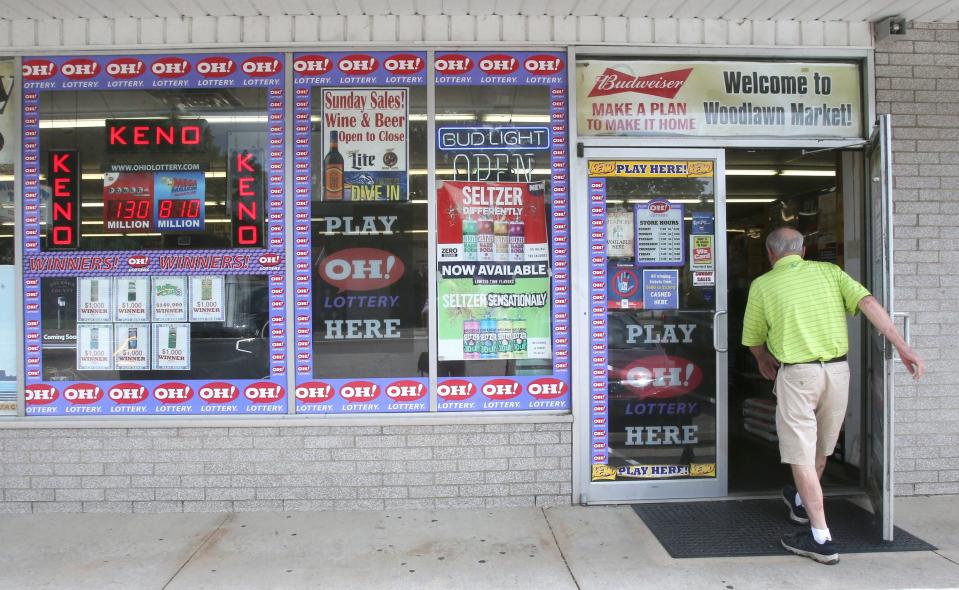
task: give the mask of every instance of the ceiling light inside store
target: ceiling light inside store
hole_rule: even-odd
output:
[[[728,176],[773,176],[777,174],[777,170],[773,169],[728,169],[724,172]]]
[[[465,113],[447,113],[445,114],[437,114],[434,116],[434,120],[439,121],[472,121],[477,119],[476,115]],[[410,121],[425,121],[429,118],[424,114],[413,114],[408,116]],[[316,121],[316,117],[311,120]]]
[[[726,200],[727,203],[765,203],[774,202],[779,199],[773,198],[731,198]]]
[[[827,177],[835,177],[835,170],[824,170],[802,169],[793,169],[791,170],[783,170],[780,174],[784,176],[804,176]]]
[[[253,123],[266,123],[269,118],[265,115],[213,115],[207,116],[175,117],[180,121],[203,120],[210,124],[232,123],[236,124]],[[46,119],[39,122],[39,129],[77,128],[105,127],[105,118],[92,118],[90,119]],[[129,119],[134,121],[151,120],[167,120],[171,117],[136,117]],[[124,120],[120,117],[110,120]]]
[[[549,115],[529,115],[507,114],[491,114],[483,116],[483,122],[506,123],[549,123],[551,119]]]

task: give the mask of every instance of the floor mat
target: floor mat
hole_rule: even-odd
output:
[[[787,553],[779,543],[782,535],[804,529],[786,521],[786,507],[782,500],[763,499],[704,502],[679,502],[631,505],[635,512],[642,519],[673,558],[690,558],[780,555]],[[838,546],[840,554],[897,551],[931,551],[937,548],[896,526],[892,544],[879,541],[872,527],[872,514],[846,499],[826,499],[826,509],[831,533]]]

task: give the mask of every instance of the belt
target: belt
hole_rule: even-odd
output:
[[[786,366],[806,364],[812,364],[821,363],[826,364],[830,363],[843,362],[847,360],[847,354],[827,360],[813,360],[795,363],[790,363],[782,362],[779,364]]]

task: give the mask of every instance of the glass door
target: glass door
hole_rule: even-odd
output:
[[[722,150],[690,150],[586,148],[584,155],[589,231],[589,409],[579,407],[589,415],[589,449],[585,493],[586,503],[620,502],[650,499],[715,497],[727,495],[726,327],[724,154]]]
[[[876,516],[875,525],[883,540],[893,541],[893,503],[894,377],[893,348],[879,332],[869,325],[867,329],[866,352],[867,368],[865,472],[866,490]],[[891,123],[889,115],[882,115],[866,150],[868,178],[867,214],[870,227],[868,281],[869,290],[890,314],[894,315],[892,259],[893,255],[892,224]],[[908,319],[907,315],[905,334],[908,341]]]

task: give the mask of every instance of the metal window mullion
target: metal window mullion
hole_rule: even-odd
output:
[[[294,123],[293,52],[285,52],[284,57],[284,151],[283,157],[284,167],[284,247],[285,253],[284,276],[286,315],[285,330],[286,378],[287,401],[288,405],[287,414],[296,414],[296,336],[295,319],[296,315],[295,298],[295,238],[294,234],[295,222],[295,198],[293,182],[294,173],[294,140],[293,133]]]
[[[13,346],[15,350],[17,416],[25,417],[25,386],[24,323],[24,282],[23,213],[22,176],[23,172],[22,153],[23,136],[21,103],[22,89],[22,56],[16,56],[13,63],[14,75],[8,103],[6,108],[11,114],[16,140],[12,141],[14,180],[14,222],[13,243],[15,252],[14,263],[14,317],[16,336]]]
[[[433,66],[436,51],[428,50],[426,75],[427,93],[427,201],[428,270],[426,274],[428,282],[428,333],[430,412],[437,412],[437,407],[438,342],[437,275],[437,207],[436,192],[435,117],[436,113],[435,82]]]

